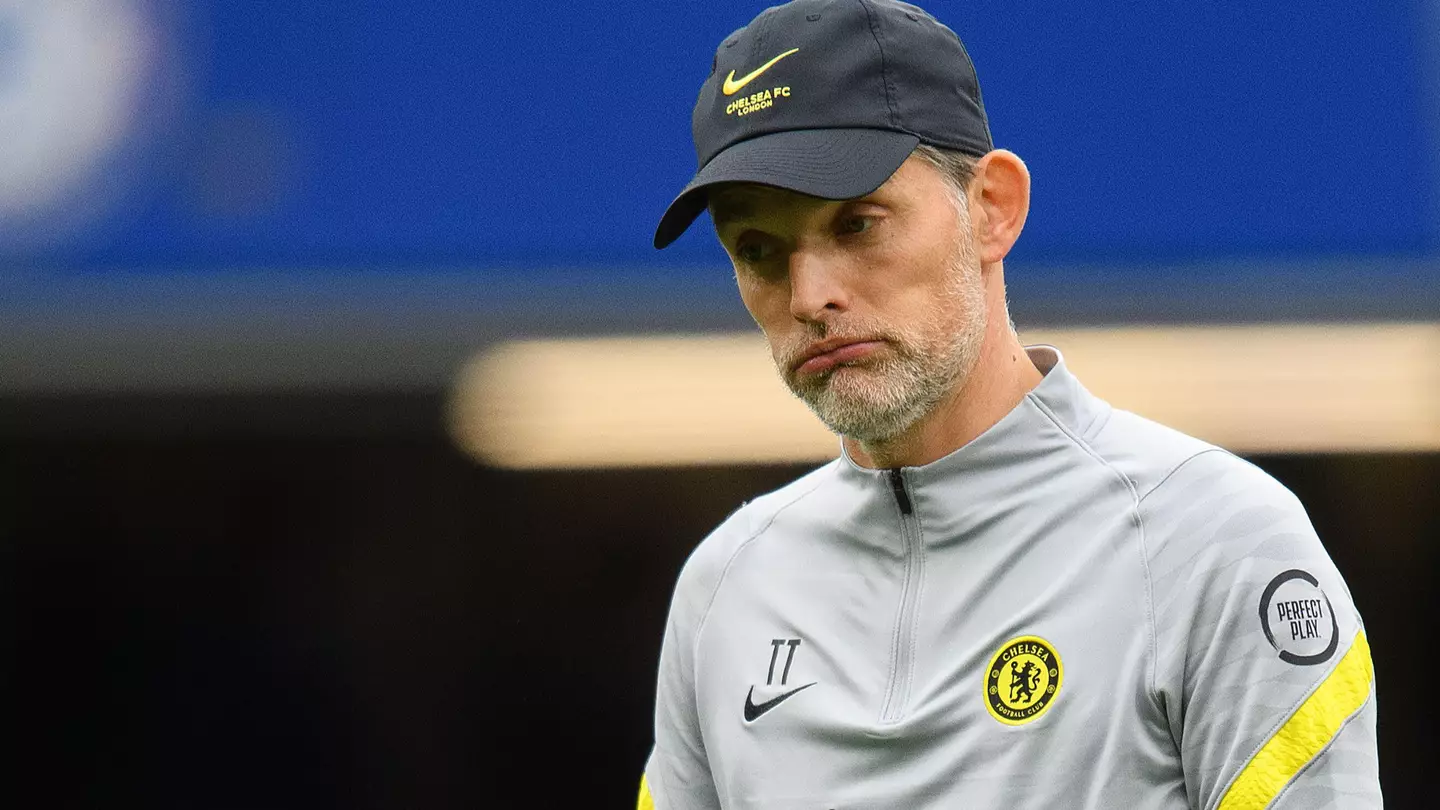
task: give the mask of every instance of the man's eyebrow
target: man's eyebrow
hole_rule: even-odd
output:
[[[718,223],[753,217],[754,207],[749,201],[740,199],[717,199],[713,197],[710,200],[710,212],[713,220]]]

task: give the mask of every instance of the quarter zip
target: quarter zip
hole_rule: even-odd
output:
[[[905,486],[903,473],[901,469],[897,468],[889,470],[889,477],[892,491],[902,514],[902,518],[913,515],[913,506]]]
[[[900,601],[894,627],[888,680],[882,705],[880,720],[882,724],[896,723],[903,718],[908,703],[915,662],[915,639],[924,567],[924,551],[918,523],[902,469],[889,470],[890,485],[900,513],[900,532],[905,558],[905,568]]]

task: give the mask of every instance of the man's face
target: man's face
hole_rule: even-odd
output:
[[[849,201],[823,200],[765,186],[742,184],[720,187],[709,196],[718,234],[734,264],[742,301],[766,336],[779,372],[788,386],[836,433],[864,442],[886,441],[903,432],[964,383],[979,356],[986,328],[985,292],[966,210],[940,172],[922,159],[913,156],[872,195]]]

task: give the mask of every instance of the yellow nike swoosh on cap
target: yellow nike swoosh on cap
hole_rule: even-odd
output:
[[[727,96],[733,95],[755,79],[764,73],[782,59],[798,51],[798,47],[778,55],[737,81],[735,79],[734,70],[730,71],[722,86],[722,93]]]

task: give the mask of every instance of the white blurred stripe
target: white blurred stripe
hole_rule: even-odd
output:
[[[451,428],[461,445],[489,463],[507,467],[593,467],[787,461],[835,457],[839,443],[779,381],[763,339],[757,334],[527,341],[504,344],[474,360],[462,373],[451,402]]]
[[[488,464],[513,468],[572,468],[820,461],[838,454],[838,441],[781,385],[758,333],[523,341],[501,344],[470,362],[456,381],[449,407],[450,430],[464,449]],[[1056,344],[1086,387],[1114,404],[1239,452],[1440,451],[1440,324],[1313,325],[1227,327],[1143,327],[1034,330],[1021,335],[1026,343]]]
[[[1338,452],[1440,450],[1440,325],[1432,324],[1261,325],[1257,326],[1101,329],[1026,333],[1026,342],[1050,342],[1061,347],[1072,370],[1091,391],[1117,405],[1237,452]]]

